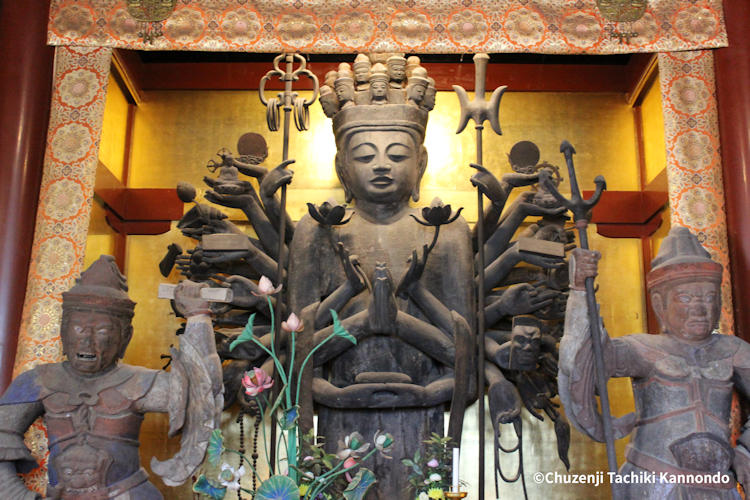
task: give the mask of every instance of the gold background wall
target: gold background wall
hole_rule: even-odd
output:
[[[532,140],[540,147],[542,159],[561,167],[564,179],[568,176],[558,147],[562,139],[570,140],[578,152],[575,159],[581,189],[592,189],[594,176],[604,174],[609,190],[638,190],[640,185],[633,111],[620,93],[522,93],[506,92],[501,105],[500,118],[504,136],[498,136],[485,128],[485,165],[498,176],[510,171],[506,156],[515,141]],[[281,134],[266,131],[265,112],[255,92],[215,91],[149,92],[135,114],[131,161],[128,177],[128,187],[174,187],[179,180],[191,181],[202,192],[202,177],[211,173],[204,166],[222,146],[235,152],[238,136],[250,130],[265,135],[270,153],[265,165],[270,168],[281,160]],[[159,275],[158,264],[170,243],[177,242],[185,249],[195,246],[174,228],[161,236],[128,236],[126,270],[132,299],[137,302],[133,339],[124,362],[160,369],[164,361],[158,357],[178,342],[174,334],[178,324],[167,301],[156,299],[158,283],[179,279],[175,272],[166,280]],[[455,134],[459,111],[456,97],[450,92],[438,92],[436,109],[431,113],[425,142],[430,158],[422,186],[421,205],[438,196],[455,207],[465,206],[464,214],[471,223],[476,220],[475,194],[468,179],[474,171],[467,164],[475,160],[474,134],[470,127],[460,135]],[[645,330],[640,240],[602,238],[590,230],[592,247],[604,253],[599,276],[602,317],[612,337]],[[288,192],[289,212],[295,220],[304,215],[306,201],[318,203],[332,196],[343,202],[343,194],[333,169],[335,149],[330,123],[317,104],[311,107],[311,131],[291,134],[290,157],[300,159],[292,167],[296,174]],[[565,471],[556,456],[555,438],[550,423],[525,418],[525,466],[527,471]],[[663,130],[658,87],[645,98],[643,109],[644,129],[648,130],[646,153],[649,177],[655,176],[663,162]],[[124,137],[116,126],[125,122],[127,110],[119,96],[107,100],[104,132],[100,159],[118,175],[117,159],[124,157],[112,143]],[[145,466],[153,455],[163,459],[174,452],[179,440],[166,440],[166,416],[152,415],[144,421],[141,452]],[[573,430],[570,454],[572,472],[590,472],[607,469],[604,446],[593,443]],[[537,485],[529,481],[528,488],[531,499],[554,491],[554,498],[609,497],[606,489]],[[620,415],[633,410],[632,393],[626,380],[610,381],[614,415]],[[87,262],[108,247],[101,212],[92,214],[91,244],[86,257]],[[462,456],[476,456],[476,412],[467,416]],[[462,478],[469,482],[476,481],[475,464],[463,459]],[[487,454],[487,491],[492,493],[491,448]],[[185,496],[188,489],[164,490],[168,497]],[[503,486],[505,494],[520,494],[520,485]],[[618,443],[618,457],[622,464],[625,439]],[[119,91],[118,85],[110,85],[110,93]],[[568,193],[567,178],[560,190]]]

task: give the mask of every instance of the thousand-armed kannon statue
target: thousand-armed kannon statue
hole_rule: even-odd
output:
[[[174,486],[187,481],[202,463],[210,434],[219,424],[223,403],[220,361],[216,353],[208,302],[202,298],[200,290],[208,285],[185,281],[175,288],[175,307],[187,320],[180,350],[172,350],[172,369],[168,372],[118,363],[132,336],[131,322],[135,304],[128,297],[125,277],[118,270],[111,256],[102,256],[85,271],[70,290],[63,293],[61,335],[66,362],[40,365],[16,377],[0,400],[0,497],[10,500],[40,499],[38,494],[27,489],[17,474],[35,467],[36,463],[23,441],[23,434],[37,417],[43,416],[48,436],[49,459],[48,466],[49,484],[44,498],[68,500],[125,499],[154,500],[163,498],[139,463],[139,429],[145,413],[156,412],[169,413],[170,435],[182,430],[181,447],[175,456],[165,461],[152,460],[151,468],[167,485]]]
[[[284,286],[288,302],[273,305],[286,317],[292,311],[303,319],[304,333],[297,337],[295,360],[300,360],[332,332],[332,309],[358,344],[333,339],[315,352],[314,367],[303,376],[299,419],[303,431],[313,427],[313,411],[318,415],[317,433],[332,453],[354,424],[364,436],[383,430],[394,435],[393,459],[375,462],[377,499],[409,498],[408,472],[399,459],[412,456],[431,432],[443,434],[444,411],[449,410],[448,435],[459,445],[465,408],[477,396],[477,365],[484,366],[493,424],[517,422],[523,405],[541,420],[543,411],[555,422],[561,460],[567,462],[569,427],[552,402],[557,392],[557,342],[561,334],[568,284],[565,252],[572,247],[572,234],[565,230],[565,209],[539,182],[540,172],[559,183],[558,168],[539,161],[539,149],[527,140],[514,146],[509,155],[512,171],[498,179],[480,164],[471,182],[490,200],[481,221],[484,236],[481,242],[456,210],[436,199],[427,208],[415,208],[429,155],[423,144],[429,114],[435,104],[435,85],[416,57],[405,58],[400,54],[358,55],[353,65],[346,63],[326,75],[319,97],[325,114],[332,119],[337,152],[334,166],[345,192],[347,206],[331,201],[309,207],[309,213],[294,225],[285,212],[277,191],[293,179],[286,160],[270,171],[260,164],[268,155],[263,137],[249,132],[240,138],[235,155],[223,148],[208,168],[219,175],[205,178],[207,202],[242,210],[256,234],[248,236],[215,207],[196,201],[177,226],[199,244],[186,252],[173,244],[161,265],[165,277],[175,265],[189,279],[232,289],[233,302],[213,308],[219,355],[223,357],[227,406],[237,401],[246,413],[254,414],[253,401],[247,401],[239,383],[244,372],[255,366],[273,375],[274,363],[250,341],[231,351],[228,347],[252,313],[254,334],[268,346],[271,320],[266,302],[256,295],[261,274]],[[484,247],[486,295],[476,298],[477,249]],[[486,318],[487,332],[478,340],[476,328],[477,302]],[[177,189],[184,202],[195,202],[196,188],[183,183]],[[477,342],[484,342],[487,362],[475,359]],[[529,187],[509,205],[505,206],[513,188]],[[305,109],[295,106],[295,119],[305,120]],[[239,175],[257,178],[259,190],[252,183]]]
[[[620,473],[641,478],[652,475],[653,481],[641,481],[634,484],[613,484],[613,496],[623,499],[739,499],[735,478],[746,488],[750,485],[750,431],[746,425],[734,449],[731,445],[730,413],[733,388],[746,397],[750,395],[750,345],[737,337],[713,333],[719,321],[722,269],[687,228],[675,226],[664,240],[647,278],[647,286],[662,330],[659,335],[639,334],[610,339],[602,328],[602,352],[606,377],[631,377],[637,411],[611,422],[616,439],[633,432]],[[583,289],[585,280],[596,276],[600,253],[576,249],[572,260],[571,289],[567,307],[564,336],[560,344],[560,393],[568,417],[576,428],[596,441],[605,441],[604,430],[595,399],[594,358]]]

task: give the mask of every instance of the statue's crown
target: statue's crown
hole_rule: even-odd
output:
[[[126,277],[119,271],[112,256],[102,255],[83,272],[71,289],[63,293],[63,309],[81,309],[94,310],[132,317],[135,304],[127,295],[128,288]]]
[[[354,64],[356,69],[370,69],[366,80],[353,78],[349,64],[341,63],[338,72],[332,71],[327,74],[325,79],[327,84],[321,87],[321,104],[327,116],[332,117],[334,134],[339,148],[353,130],[364,129],[403,130],[409,132],[420,145],[423,141],[429,112],[434,106],[434,80],[428,78],[426,69],[419,65],[419,59],[412,55],[408,61],[401,54],[388,54],[358,54]],[[428,88],[433,91],[425,100]],[[402,70],[401,74],[393,73]]]
[[[657,255],[651,262],[652,269],[647,276],[647,287],[651,289],[668,281],[690,279],[697,281],[701,280],[721,282],[722,276],[722,266],[713,260],[710,255],[703,247],[697,237],[684,227],[675,226],[670,229],[668,236],[664,239]]]

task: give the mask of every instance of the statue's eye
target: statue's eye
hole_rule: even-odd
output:
[[[691,300],[690,296],[685,294],[681,294],[677,296],[677,300],[682,303],[689,303]]]
[[[356,155],[354,158],[355,161],[362,163],[369,163],[373,161],[376,155],[372,154],[363,154],[361,155]]]
[[[407,155],[399,154],[393,154],[392,153],[388,154],[388,156],[391,161],[398,163],[406,160],[408,157]]]

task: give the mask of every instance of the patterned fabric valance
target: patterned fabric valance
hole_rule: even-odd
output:
[[[178,0],[174,13],[163,24],[164,35],[148,45],[139,38],[140,24],[128,14],[125,0],[52,0],[48,31],[50,44],[164,50],[331,53],[381,51],[436,53],[523,52],[558,54],[582,53],[601,54],[680,51],[720,47],[727,44],[721,0],[650,0],[644,16],[632,25],[620,24],[619,29],[638,33],[628,44],[611,37],[612,24],[602,16],[594,0],[249,0]]]

